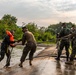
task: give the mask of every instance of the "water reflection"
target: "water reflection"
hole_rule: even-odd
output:
[[[74,65],[68,65],[64,64],[64,66],[61,62],[57,61],[56,64],[56,75],[76,75],[76,66]],[[63,65],[64,68],[62,68]]]
[[[62,71],[60,62],[58,60],[56,63],[56,74],[58,75],[62,75]]]
[[[76,66],[74,65],[66,65],[65,63],[64,75],[76,75],[75,73],[76,71]]]

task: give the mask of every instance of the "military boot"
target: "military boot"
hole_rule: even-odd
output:
[[[65,62],[65,64],[72,65],[74,64],[74,61],[69,61]]]

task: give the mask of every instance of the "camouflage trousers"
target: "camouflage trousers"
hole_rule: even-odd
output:
[[[70,45],[68,40],[68,42],[66,41],[61,41],[60,44],[58,51],[58,56],[57,57],[59,60],[62,53],[63,48],[65,47],[67,59],[68,62],[69,54],[69,45]]]
[[[36,50],[36,44],[31,42],[30,42],[28,43],[27,43],[23,50],[23,51],[20,61],[23,62],[24,62],[27,55],[29,52],[29,60],[33,60],[33,56]]]
[[[73,61],[75,57],[76,53],[76,38],[73,42],[72,48],[72,52],[70,57],[70,61]]]

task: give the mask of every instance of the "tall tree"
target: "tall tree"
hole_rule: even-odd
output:
[[[1,21],[2,20],[4,24],[9,25],[15,25],[17,21],[17,18],[13,16],[6,14],[2,17]]]

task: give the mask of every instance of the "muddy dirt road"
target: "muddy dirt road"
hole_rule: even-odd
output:
[[[47,56],[49,55],[56,54],[57,50],[56,51],[55,46],[52,47],[49,47],[47,48],[43,51],[37,55],[37,58],[34,58],[33,63],[33,65],[31,66],[29,66],[28,60],[25,61],[23,65],[23,68],[21,68],[18,66],[19,62],[18,62],[14,65],[12,67],[6,68],[0,68],[0,75],[76,75],[76,65],[75,64],[73,65],[65,65],[65,58],[61,58],[61,60],[62,61],[58,62],[54,59],[54,57]],[[0,65],[1,67],[1,63]],[[76,64],[76,61],[75,62]]]

